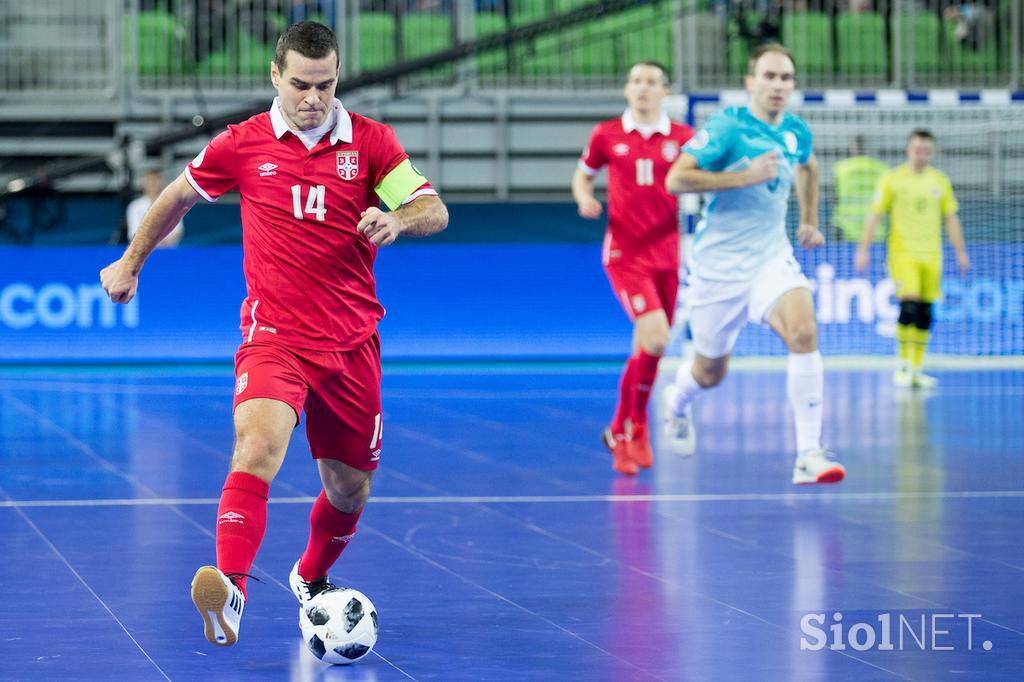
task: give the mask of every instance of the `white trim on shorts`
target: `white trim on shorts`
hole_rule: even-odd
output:
[[[743,326],[748,322],[763,324],[782,295],[793,289],[800,288],[812,289],[810,283],[804,274],[790,249],[765,264],[751,281],[720,281],[703,279],[696,275],[691,275],[688,282],[687,295],[690,314],[689,322],[695,351],[706,358],[721,358],[730,353]]]

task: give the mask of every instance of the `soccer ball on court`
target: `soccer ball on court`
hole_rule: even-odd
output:
[[[348,587],[322,591],[301,607],[299,619],[303,638],[310,651],[319,659],[327,663],[339,665],[350,664],[363,658],[370,652],[378,637],[378,617],[375,607],[363,593]]]

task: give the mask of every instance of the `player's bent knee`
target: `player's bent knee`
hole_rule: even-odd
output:
[[[659,336],[646,340],[641,340],[640,346],[643,351],[649,355],[659,357],[663,356],[668,344],[668,339],[667,335],[663,338]]]
[[[913,323],[915,327],[921,330],[929,330],[933,323],[933,304],[922,302],[917,305],[916,315]]]
[[[669,342],[670,331],[668,325],[667,319],[662,311],[655,311],[637,322],[637,342],[640,348],[647,354],[660,357],[664,354]]]
[[[697,384],[703,388],[711,388],[720,384],[725,378],[727,371],[727,366],[723,364],[706,365],[698,363],[693,366],[692,373]]]
[[[230,471],[242,471],[258,477],[268,482],[272,481],[280,467],[283,457],[277,455],[269,445],[259,445],[251,444],[247,447],[237,445],[231,460]]]
[[[918,308],[922,305],[920,302],[911,300],[902,300],[900,303],[900,311],[898,319],[898,324],[905,326],[911,326],[916,325],[919,315]]]
[[[325,493],[332,506],[346,513],[355,513],[364,507],[369,497],[371,488],[372,472],[364,472],[349,468],[333,468],[321,466],[321,476]]]
[[[811,322],[797,325],[790,332],[787,339],[787,344],[790,350],[794,352],[812,352],[817,349],[817,328],[815,323]]]

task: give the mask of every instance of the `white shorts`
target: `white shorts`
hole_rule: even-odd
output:
[[[703,279],[693,274],[688,281],[687,302],[690,313],[689,322],[695,351],[706,358],[719,358],[728,355],[734,346],[741,329],[747,322],[764,323],[775,304],[786,292],[798,288],[811,289],[810,284],[792,253],[788,252],[768,262],[751,281],[720,281]]]

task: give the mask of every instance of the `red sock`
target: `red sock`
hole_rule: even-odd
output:
[[[629,412],[632,401],[633,387],[634,379],[635,357],[631,357],[626,361],[620,381],[619,388],[619,397],[610,427],[614,434],[622,434],[625,430],[624,422],[629,416]]]
[[[651,390],[656,378],[658,364],[661,356],[650,355],[641,349],[634,358],[635,368],[633,377],[634,381],[634,390],[630,413],[630,419],[633,424],[647,424],[647,409]]]
[[[299,563],[298,573],[305,580],[314,580],[326,576],[329,569],[337,560],[355,533],[357,523],[362,510],[351,514],[339,510],[331,505],[324,491],[321,491],[310,512],[310,535],[308,543]]]
[[[217,514],[216,544],[217,566],[223,573],[249,573],[265,532],[269,484],[254,475],[239,470],[228,474],[224,485]],[[247,595],[245,577],[240,577],[235,580],[243,595]]]

